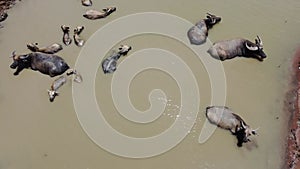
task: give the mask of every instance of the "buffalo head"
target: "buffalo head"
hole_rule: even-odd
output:
[[[49,100],[51,102],[53,102],[56,96],[60,95],[59,94],[57,91],[53,90],[48,90]]]
[[[14,75],[18,75],[20,71],[21,71],[25,68],[29,68],[31,63],[30,58],[28,54],[26,55],[16,55],[16,54],[15,50],[12,54],[11,58],[13,58],[13,62],[10,66],[10,68],[15,69],[17,68],[16,73],[15,71]]]
[[[243,143],[251,142],[252,141],[248,138],[253,135],[257,135],[257,130],[259,129],[254,130],[252,129],[242,121],[241,122],[239,130],[238,128],[235,134],[237,138],[238,141],[237,146],[240,147],[241,147]]]
[[[258,60],[262,61],[268,56],[264,53],[263,48],[263,44],[261,39],[258,35],[256,39],[255,38],[255,43],[249,42],[251,41],[247,41],[246,40],[245,45],[248,51],[246,51],[246,55],[250,55],[255,56]]]
[[[28,59],[28,55],[16,55],[16,51],[15,50],[12,54],[11,58],[13,58],[13,62],[10,66],[10,68],[15,69],[19,66],[19,65],[24,64],[28,62],[29,62]]]
[[[221,17],[219,17],[215,15],[208,13],[207,14],[206,18],[208,19],[205,19],[205,22],[208,28],[210,28],[214,25],[220,22],[221,21]]]

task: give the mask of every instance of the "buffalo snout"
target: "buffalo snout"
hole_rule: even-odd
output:
[[[18,65],[18,62],[16,61],[14,61],[10,66],[11,69],[16,69]]]
[[[216,21],[217,23],[221,21],[221,17],[216,17]]]
[[[262,51],[260,51],[260,55],[262,58],[266,58],[268,56]]]

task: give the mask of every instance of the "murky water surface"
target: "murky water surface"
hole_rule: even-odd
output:
[[[94,21],[87,20],[81,16],[87,8],[82,6],[80,0],[50,0],[27,0],[19,3],[9,11],[9,19],[3,23],[4,28],[0,30],[0,53],[1,57],[0,70],[2,79],[0,83],[0,151],[0,168],[7,169],[69,168],[80,169],[112,168],[117,169],[141,168],[146,169],[154,168],[173,169],[225,169],[229,168],[260,169],[282,169],[285,142],[282,131],[285,131],[286,115],[283,111],[283,101],[288,79],[290,59],[299,43],[300,34],[299,30],[300,24],[299,16],[300,10],[300,2],[296,0],[278,1],[280,0],[245,1],[241,0],[233,2],[229,1],[178,0],[150,1],[141,0],[121,1],[94,1],[93,9],[100,9],[107,6],[117,6],[117,11],[106,19]],[[19,53],[27,53],[26,43],[37,42],[42,46],[57,42],[61,43],[62,33],[59,25],[66,24],[72,27],[82,25],[86,28],[82,34],[83,38],[87,39],[97,30],[109,22],[125,15],[146,11],[151,12],[161,12],[173,14],[195,23],[208,12],[222,16],[222,22],[209,32],[209,39],[213,42],[219,40],[239,37],[243,37],[254,41],[255,35],[260,35],[264,43],[264,49],[268,57],[263,63],[253,59],[237,58],[223,63],[227,81],[227,93],[226,104],[238,113],[254,128],[259,127],[259,135],[254,140],[252,144],[241,148],[236,147],[236,139],[225,130],[217,129],[208,141],[203,144],[198,144],[198,138],[205,120],[204,111],[206,106],[210,104],[211,94],[209,78],[204,66],[190,49],[174,39],[157,35],[142,35],[123,39],[122,43],[130,44],[133,48],[132,53],[145,48],[160,48],[171,51],[181,57],[191,69],[197,80],[201,99],[197,121],[190,133],[181,143],[171,150],[161,155],[145,159],[133,159],[116,156],[102,149],[92,142],[82,129],[77,119],[72,100],[71,83],[68,83],[60,89],[61,95],[52,103],[48,102],[47,90],[53,80],[47,76],[26,69],[17,77],[13,76],[13,70],[8,67],[12,61],[8,58],[14,49]],[[149,108],[148,95],[154,89],[158,88],[163,90],[167,97],[167,106],[160,118],[150,124],[136,124],[125,119],[115,109],[110,92],[111,75],[104,75],[99,68],[96,79],[96,97],[106,119],[113,128],[126,135],[134,137],[147,137],[156,135],[162,132],[172,125],[179,111],[180,104],[180,92],[175,80],[166,73],[156,70],[148,70],[141,72],[135,77],[130,86],[129,95],[134,106],[141,111]],[[81,50],[73,44],[59,53],[69,64],[73,66]],[[101,43],[106,43],[104,38]]]

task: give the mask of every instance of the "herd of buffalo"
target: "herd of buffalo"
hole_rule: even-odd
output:
[[[209,48],[207,52],[214,58],[222,61],[234,58],[238,56],[241,56],[249,58],[254,58],[263,61],[267,57],[263,50],[263,44],[261,39],[258,35],[254,43],[246,39],[241,38],[219,41],[215,43]],[[235,135],[238,141],[236,146],[241,147],[243,143],[246,143],[252,140],[248,138],[252,135],[257,135],[257,129],[253,130],[239,115],[235,114],[232,110],[225,106],[210,106],[206,108],[206,117],[211,123],[216,125],[221,128],[228,130],[234,135]],[[207,13],[206,18],[201,20],[188,30],[187,35],[189,40],[192,45],[200,45],[206,42],[208,32],[213,26],[221,21],[221,17]]]
[[[57,43],[44,47],[38,47],[38,43],[30,43],[26,46],[31,52],[27,54],[18,54],[14,51],[12,54],[13,63],[9,67],[15,70],[14,75],[18,75],[23,69],[29,69],[36,70],[51,77],[60,76],[53,81],[48,91],[49,99],[52,102],[58,94],[58,89],[67,82],[68,76],[73,75],[74,81],[79,83],[82,82],[82,76],[74,69],[70,69],[70,67],[61,56],[54,55],[63,49],[63,46]],[[222,61],[234,58],[240,56],[257,59],[261,61],[266,58],[266,54],[263,51],[263,44],[261,39],[258,35],[254,42],[242,38],[220,41],[215,43],[206,51],[214,58]],[[250,141],[249,136],[257,134],[256,130],[251,129],[242,118],[227,107],[223,106],[210,106],[206,108],[206,116],[211,123],[230,131],[237,139],[237,146],[241,147],[242,144]],[[205,19],[202,19],[187,31],[187,37],[192,45],[200,45],[206,42],[208,32],[213,26],[221,21],[221,17],[216,16],[208,13]],[[131,50],[131,46],[127,45],[121,45],[117,52],[114,49],[111,55],[102,61],[102,68],[104,73],[113,73],[117,68],[117,62],[120,57],[126,55]],[[107,7],[101,11],[91,10],[87,10],[83,17],[92,20],[105,18],[116,11],[116,7]],[[84,45],[85,41],[79,36],[84,29],[84,26],[79,26],[74,29],[73,42],[80,47]],[[61,28],[63,32],[62,42],[67,46],[72,43],[72,39],[70,36],[70,27],[62,24]],[[92,6],[92,0],[81,0],[83,6]],[[7,17],[7,13],[0,15],[0,22],[4,21]],[[63,74],[68,70],[67,74]]]

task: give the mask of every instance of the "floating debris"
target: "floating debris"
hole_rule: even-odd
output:
[[[108,73],[112,73],[116,71],[117,67],[117,63],[118,59],[122,56],[119,53],[114,51],[112,55],[105,59],[102,63],[102,67],[103,71],[105,74]]]

